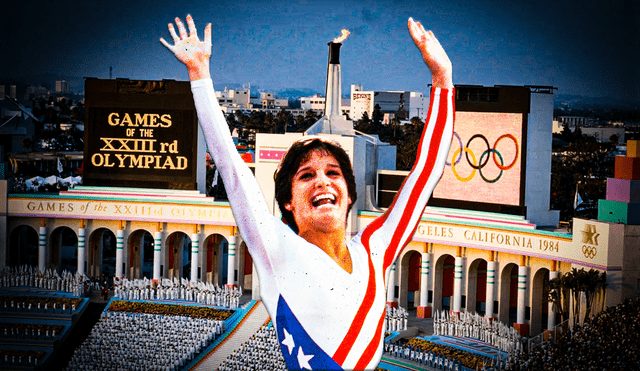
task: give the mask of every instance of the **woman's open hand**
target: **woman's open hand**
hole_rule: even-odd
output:
[[[175,44],[171,45],[161,37],[160,42],[170,50],[176,57],[180,61],[185,64],[188,70],[190,80],[193,81],[210,77],[209,68],[209,62],[211,54],[211,23],[206,26],[204,34],[204,41],[200,41],[197,35],[197,31],[192,17],[187,15],[186,20],[189,30],[189,34],[180,19],[176,17],[175,21],[180,35],[176,34],[175,27],[171,23],[167,26]]]
[[[431,71],[433,86],[448,89],[453,87],[452,78],[452,65],[446,53],[431,31],[426,31],[420,22],[416,22],[410,17],[408,23],[409,31],[416,45],[420,51],[425,62]]]

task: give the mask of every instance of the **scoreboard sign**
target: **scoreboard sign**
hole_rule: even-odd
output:
[[[430,206],[485,211],[516,215],[526,215],[525,203],[527,130],[530,106],[530,89],[526,87],[508,86],[492,87],[456,86],[455,121],[452,143],[445,164],[443,174],[433,192],[428,204]],[[397,171],[378,171],[378,206],[389,207],[408,173]]]
[[[483,87],[466,86],[456,86],[456,112],[454,134],[442,177],[434,191],[429,205],[434,206],[487,211],[519,215],[525,215],[525,190],[527,129],[530,107],[530,88],[515,86]]]
[[[197,117],[189,83],[169,80],[159,81],[147,81],[119,79],[115,80],[85,79],[86,110],[83,185],[92,186],[128,187],[196,190],[197,158]]]

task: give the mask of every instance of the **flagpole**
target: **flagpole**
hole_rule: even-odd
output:
[[[579,194],[579,187],[580,181],[578,181],[576,185],[576,189],[574,197],[574,210],[577,210],[577,207],[583,203],[583,201]]]

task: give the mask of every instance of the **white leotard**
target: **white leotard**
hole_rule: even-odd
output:
[[[454,109],[453,90],[432,88],[431,105],[414,168],[410,173],[391,207],[349,241],[347,245],[352,261],[352,273],[346,272],[321,249],[298,236],[280,220],[271,214],[255,178],[238,153],[230,135],[226,121],[220,108],[210,78],[191,82],[197,113],[205,135],[207,145],[223,180],[238,229],[252,256],[260,282],[260,296],[275,324],[288,369],[374,369],[380,361],[382,351],[386,297],[385,282],[386,271],[412,237],[429,198],[443,171],[452,138]]]

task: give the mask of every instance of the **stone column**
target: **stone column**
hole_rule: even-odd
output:
[[[432,308],[428,302],[428,293],[431,286],[431,265],[432,253],[422,253],[421,266],[420,296],[420,300],[419,305],[417,309],[417,318],[430,318],[432,314]]]
[[[390,307],[394,308],[398,308],[398,303],[395,297],[395,292],[397,273],[397,268],[395,260],[391,266],[389,272],[388,284],[387,289],[387,303]]]
[[[123,250],[124,242],[124,231],[121,225],[121,228],[117,230],[116,237],[116,258],[115,277],[122,278],[124,274],[122,265],[124,261],[124,248]]]
[[[487,264],[487,273],[486,288],[485,311],[485,316],[489,318],[494,318],[494,308],[495,288],[495,284],[497,280],[496,271],[497,273],[497,262],[493,260],[493,252],[491,252],[492,258]]]
[[[162,231],[156,231],[154,235],[154,249],[153,272],[153,279],[160,283],[161,277],[161,269],[162,257],[161,253],[162,249]]]
[[[255,260],[253,263],[252,284],[252,300],[261,300],[260,293],[260,285],[259,276],[256,269]]]
[[[199,259],[199,241],[200,233],[194,233],[191,237],[192,244],[191,255],[191,271],[190,278],[192,282],[199,280],[197,275],[199,264],[200,264]]]
[[[528,287],[527,282],[528,278],[527,276],[528,268],[526,265],[526,257],[522,256],[521,263],[518,269],[518,292],[517,315],[516,323],[514,323],[514,328],[523,336],[529,336],[529,325],[525,319],[527,292]]]
[[[39,238],[38,261],[38,267],[40,272],[44,272],[46,268],[46,250],[47,240],[46,238],[47,230],[46,226],[41,226],[39,230]]]
[[[550,300],[548,303],[548,314],[547,329],[549,330],[553,330],[553,329],[556,325],[556,314],[553,307],[553,304]],[[556,278],[560,276],[560,272],[555,270],[549,272],[549,279],[551,280]],[[555,262],[554,260],[554,264],[555,266]]]
[[[459,313],[461,310],[462,295],[463,273],[463,266],[464,260],[460,253],[455,258],[454,279],[454,283],[453,302],[452,311],[455,313]]]
[[[85,275],[85,263],[86,259],[85,244],[85,228],[79,228],[78,233],[78,247],[77,266],[77,270],[81,275]]]
[[[227,287],[235,287],[236,265],[236,237],[234,234],[233,236],[229,236],[228,241],[228,257],[227,280]]]

